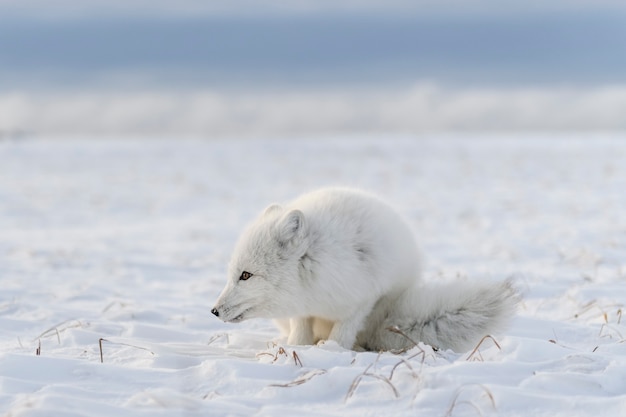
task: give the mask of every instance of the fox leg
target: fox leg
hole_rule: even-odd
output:
[[[355,311],[346,319],[335,322],[329,335],[328,340],[332,340],[336,342],[341,346],[347,349],[353,349],[355,344],[358,332],[364,327],[365,321],[368,316],[371,312],[376,300],[375,300],[368,303],[363,307]]]
[[[303,318],[295,318],[289,319],[289,324],[290,330],[288,338],[288,344],[293,345],[311,345],[314,343],[313,322],[313,318],[309,317]]]
[[[318,317],[314,317],[313,322],[314,343],[318,343],[319,341],[328,339],[333,326],[334,322],[324,319]]]

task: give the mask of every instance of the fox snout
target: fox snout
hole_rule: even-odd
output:
[[[212,308],[211,313],[220,319],[225,322],[232,323],[237,323],[246,319],[250,318],[252,307],[247,307],[244,305],[237,305],[233,307],[225,306],[222,305],[220,308],[216,307]]]
[[[211,312],[214,316],[227,323],[236,323],[248,318],[250,318],[250,314],[253,306],[245,303],[238,303],[234,304],[228,300],[224,301],[220,298],[211,310]]]

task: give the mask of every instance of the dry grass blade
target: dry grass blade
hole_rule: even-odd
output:
[[[307,382],[316,376],[321,375],[327,373],[327,371],[322,369],[318,369],[307,373],[296,379],[286,384],[272,384],[269,386],[276,387],[281,387],[285,388],[290,387],[301,385]]]
[[[483,360],[482,357],[481,353],[479,351],[480,346],[488,339],[492,340],[496,347],[500,350],[502,350],[501,347],[495,339],[490,335],[485,335],[479,342],[466,359],[467,361],[474,360]],[[475,355],[478,353],[479,359],[475,358]]]
[[[613,338],[613,337],[609,332],[605,331],[607,329],[615,333],[619,336],[620,339],[624,339],[623,335],[613,326],[610,325],[604,322],[601,326],[598,336],[599,337],[604,337]]]
[[[455,399],[455,401],[451,407],[446,414],[446,417],[448,417],[452,415],[452,411],[457,407],[460,405],[465,404],[473,408],[479,416],[483,416],[483,415],[480,408],[475,404],[471,401],[467,400],[461,401],[456,401]]]
[[[128,307],[126,306],[129,304],[119,301],[111,301],[102,311],[102,313],[105,313],[111,309],[115,306],[119,306],[122,308]]]
[[[418,375],[410,364],[409,360],[421,355],[420,366],[423,366],[426,356],[426,351],[420,347],[417,342],[412,339],[396,326],[392,326],[387,328],[388,331],[398,334],[404,337],[412,343],[413,343],[413,347],[417,347],[420,351],[406,359],[402,358],[392,369],[390,373],[389,379],[392,379],[395,371],[401,364],[405,364],[410,370],[414,378],[418,378]]]
[[[490,390],[483,385],[479,384],[473,385],[468,385],[459,387],[456,392],[453,400],[450,406],[445,415],[447,417],[451,417],[452,413],[457,406],[461,404],[466,404],[470,406],[475,409],[478,414],[482,416],[482,413],[479,407],[471,401],[465,400],[459,401],[460,397],[463,392],[465,388],[476,386],[480,388],[484,392],[488,398],[493,409],[496,410],[496,406],[495,399],[493,395]]]
[[[274,360],[275,361],[277,360],[279,355],[285,355],[283,356],[288,357],[288,355],[287,353],[283,347],[279,347],[279,348]]]
[[[353,394],[356,390],[361,379],[369,370],[373,365],[373,363],[372,362],[363,372],[363,373],[358,375],[353,381],[346,395],[345,400],[349,399]]]
[[[418,348],[420,352],[415,355],[411,356],[411,358],[414,358],[415,356],[422,355],[421,363],[423,366],[424,360],[425,362],[426,352],[420,347],[419,347],[418,343],[411,338],[404,332],[401,330],[396,326],[392,326],[385,329],[387,330],[394,333],[401,335],[412,343],[413,343],[413,347],[417,347]]]
[[[375,374],[369,372],[365,372],[356,377],[346,395],[345,400],[349,399],[354,393],[358,387],[358,386],[364,377],[371,377],[379,380],[386,383],[391,389],[396,399],[399,397],[399,393],[397,389],[390,380],[386,377],[381,375]]]
[[[594,308],[598,308],[602,311],[596,304],[598,300],[591,300],[581,306],[581,309],[578,313],[574,314],[574,318],[578,318],[582,315]]]
[[[294,360],[294,364],[296,365],[300,365],[300,367],[303,367],[303,365],[298,355],[295,350],[292,353],[293,358]]]
[[[381,375],[369,373],[367,373],[362,376],[369,376],[377,379],[386,383],[392,390],[396,399],[400,396],[398,391],[391,381],[386,377]]]
[[[414,346],[418,346],[418,342],[415,341],[407,335],[401,330],[396,326],[391,326],[386,328],[386,330],[387,330],[394,333],[399,334],[404,337],[411,342],[412,342]]]
[[[414,369],[408,360],[400,357],[400,360],[392,369],[389,376],[389,380],[393,379],[393,376],[395,371],[400,365],[404,364],[410,370],[413,377],[415,378],[419,378],[419,376]],[[410,359],[418,355],[419,353],[409,358]],[[423,360],[422,363],[423,365]]]
[[[366,367],[366,369],[354,379],[348,391],[344,400],[345,401],[352,397],[358,387],[360,383],[364,377],[371,377],[386,383],[391,389],[395,397],[396,398],[400,397],[398,391],[389,378],[381,375],[369,372],[373,365],[377,363],[381,355],[380,352],[375,361]]]
[[[265,352],[257,353],[256,356],[257,358],[261,356],[269,356],[273,358],[272,363],[276,362],[281,355],[282,355],[286,357],[290,357],[282,346],[280,348],[279,346],[277,353],[275,354],[269,352]],[[294,355],[294,361],[297,356],[297,355]],[[294,353],[295,354],[295,350]]]
[[[207,343],[207,345],[210,345],[217,340],[221,339],[222,338],[226,338],[226,343],[229,344],[229,334],[227,333],[221,333],[211,337]]]
[[[48,329],[41,334],[35,339],[40,339],[48,337],[52,334],[56,334],[58,343],[61,344],[60,333],[68,329],[73,328],[82,327],[82,323],[77,320],[67,320],[60,323]]]
[[[599,301],[594,299],[582,305],[580,311],[573,316],[576,319],[580,318],[584,315],[588,313],[593,310],[598,310],[606,324],[609,320],[608,316],[607,311],[613,308],[618,308],[618,325],[621,318],[621,310],[623,306],[622,304],[616,303],[600,305]]]
[[[130,347],[146,351],[153,355],[154,355],[154,352],[147,348],[126,343],[120,342],[115,342],[108,340],[104,338],[100,338],[99,340],[99,344],[100,354],[101,363],[103,363],[103,342],[105,342],[117,345]]]

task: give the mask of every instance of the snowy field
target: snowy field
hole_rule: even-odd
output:
[[[538,136],[430,138],[221,141],[26,140],[0,142],[0,415],[5,416],[309,416],[623,416],[626,411],[626,318],[622,319],[626,298],[626,137]],[[425,256],[425,279],[513,279],[525,297],[509,330],[484,341],[474,352],[435,352],[423,345],[401,354],[346,351],[333,344],[289,347],[270,321],[254,320],[235,325],[219,321],[209,313],[224,283],[230,251],[243,226],[269,203],[289,200],[304,191],[331,184],[355,186],[374,191],[397,207],[413,226]]]

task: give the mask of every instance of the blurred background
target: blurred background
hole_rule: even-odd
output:
[[[620,131],[626,129],[626,3],[622,0],[496,1],[439,0],[333,1],[329,0],[259,1],[142,0],[130,2],[123,0],[34,0],[0,1],[0,137],[40,136],[47,137],[284,137],[339,134],[420,134],[426,132],[545,131]]]

